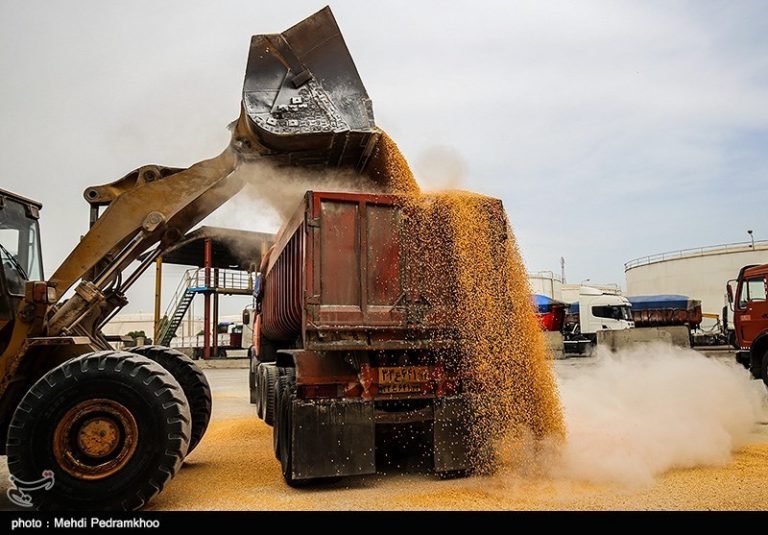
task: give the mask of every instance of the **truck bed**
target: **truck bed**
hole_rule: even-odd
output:
[[[440,335],[445,329],[449,301],[447,288],[444,292],[432,280],[426,281],[418,268],[419,261],[409,261],[408,257],[417,253],[407,243],[408,226],[404,221],[403,208],[406,198],[397,195],[317,192],[307,192],[299,208],[278,235],[265,275],[262,327],[263,335],[272,340],[301,340],[304,349],[313,350],[345,349],[416,349],[427,345],[433,348],[448,341]]]

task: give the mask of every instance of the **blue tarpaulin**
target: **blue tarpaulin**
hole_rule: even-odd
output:
[[[635,296],[626,298],[630,301],[633,310],[648,310],[667,309],[688,310],[690,301],[688,296],[670,294],[668,295],[659,295]]]
[[[537,294],[533,294],[532,297],[534,304],[537,309],[539,313],[546,313],[551,312],[552,306],[554,304],[560,304],[562,303],[549,297],[545,295]]]

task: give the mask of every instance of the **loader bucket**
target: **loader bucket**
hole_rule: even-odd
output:
[[[349,166],[362,171],[375,146],[379,133],[374,121],[372,105],[330,8],[327,7],[280,34],[257,35],[252,37],[243,88],[242,111],[236,134],[248,138],[248,148],[286,164],[313,167],[334,167]]]

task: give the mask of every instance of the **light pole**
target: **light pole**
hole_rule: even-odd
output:
[[[754,249],[754,239],[753,230],[749,229],[751,230],[747,230],[747,232],[750,237],[751,243],[750,247]]]

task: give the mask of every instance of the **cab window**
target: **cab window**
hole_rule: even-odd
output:
[[[762,278],[753,278],[745,280],[742,289],[739,302],[740,308],[744,308],[748,302],[759,301],[766,301],[766,292],[765,279],[761,277]]]

